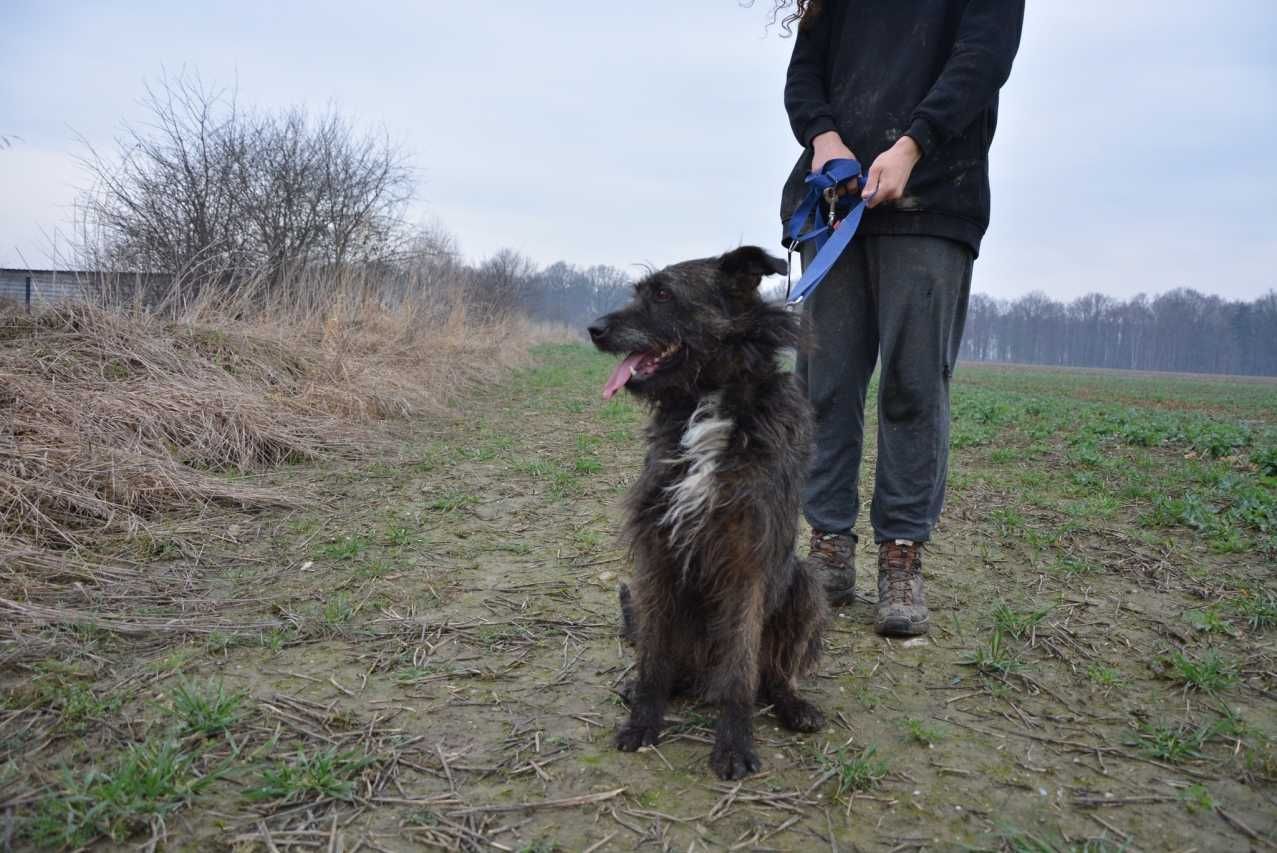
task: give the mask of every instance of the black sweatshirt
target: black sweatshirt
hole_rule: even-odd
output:
[[[822,10],[799,29],[787,74],[785,104],[796,139],[806,148],[783,189],[781,217],[787,220],[805,193],[803,179],[810,169],[813,137],[835,129],[865,169],[903,134],[910,135],[923,151],[900,200],[866,211],[859,233],[943,236],[966,243],[977,253],[989,221],[988,152],[996,126],[998,91],[1008,77],[1020,38],[1024,9],[1024,0],[825,0]]]

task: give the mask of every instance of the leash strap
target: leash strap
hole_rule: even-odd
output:
[[[814,241],[817,252],[810,265],[804,267],[803,274],[791,292],[787,289],[787,305],[801,304],[821,282],[854,237],[866,209],[865,199],[858,196],[845,196],[830,203],[826,194],[849,180],[858,180],[862,189],[866,184],[866,178],[858,162],[852,159],[836,159],[827,162],[820,172],[812,172],[804,179],[808,187],[808,193],[789,220],[787,231],[790,250],[806,241]],[[819,219],[811,224],[818,226],[804,233],[809,221],[823,213],[826,218],[825,224],[819,224]],[[841,222],[835,229],[830,222]]]

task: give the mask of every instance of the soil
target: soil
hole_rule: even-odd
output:
[[[1234,621],[1207,636],[1185,620],[1185,614],[1250,590],[1272,590],[1272,562],[1257,553],[1218,554],[1183,534],[1148,536],[1123,514],[1071,529],[1067,551],[1097,570],[1061,572],[1056,551],[1030,536],[1059,524],[1059,511],[1022,501],[1022,490],[990,460],[991,446],[957,450],[949,507],[924,557],[932,634],[909,641],[882,639],[872,632],[875,550],[864,535],[857,552],[863,600],[836,613],[818,675],[803,687],[831,722],[814,736],[789,734],[761,709],[757,729],[763,772],[738,783],[721,783],[707,767],[715,709],[676,701],[660,747],[634,754],[615,752],[611,736],[626,713],[617,691],[632,667],[632,653],[618,638],[617,585],[628,569],[616,540],[621,496],[641,465],[643,411],[631,401],[597,399],[611,362],[575,344],[539,348],[533,366],[475,394],[457,415],[400,425],[389,450],[366,459],[275,471],[261,482],[302,496],[305,510],[211,519],[200,552],[151,561],[157,579],[189,578],[185,619],[225,628],[86,640],[81,679],[96,697],[118,697],[118,706],[69,725],[66,700],[30,700],[49,669],[26,663],[5,678],[11,694],[0,735],[11,769],[0,781],[0,811],[19,832],[65,778],[172,728],[177,686],[218,682],[245,697],[228,738],[201,745],[200,765],[220,778],[163,819],[161,846],[171,849],[305,849],[712,850],[1272,850],[1277,833],[1277,686],[1273,636]],[[369,757],[348,791],[251,799],[267,769],[327,750]],[[1231,681],[1213,692],[1174,679],[1173,651],[1201,661],[1209,647],[1236,664]],[[1157,753],[1157,732],[1189,727],[1215,727],[1186,754]],[[160,832],[154,821],[136,830],[134,844]]]

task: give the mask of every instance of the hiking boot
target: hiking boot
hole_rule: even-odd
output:
[[[848,605],[854,600],[855,575],[855,539],[852,535],[829,533],[812,530],[808,560],[815,571],[830,604],[836,607]]]
[[[878,601],[875,622],[875,631],[882,636],[915,636],[927,633],[929,626],[929,615],[923,590],[921,544],[902,540],[882,542],[879,547],[878,570]]]

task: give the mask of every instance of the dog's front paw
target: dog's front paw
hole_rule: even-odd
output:
[[[806,733],[816,732],[824,728],[826,721],[825,717],[818,707],[811,703],[801,699],[797,699],[792,702],[776,707],[775,711],[778,719],[785,728],[792,731]]]
[[[655,746],[659,741],[659,734],[660,730],[658,725],[650,725],[627,722],[616,734],[616,746],[620,751],[633,752],[644,746]]]
[[[716,742],[710,757],[711,767],[720,778],[727,781],[739,779],[756,772],[761,768],[761,762],[750,744]]]

